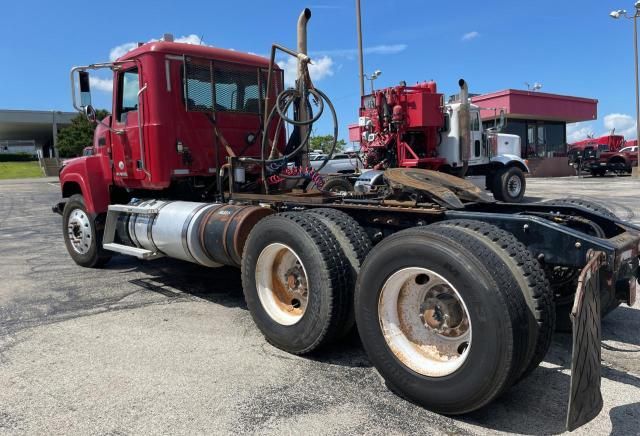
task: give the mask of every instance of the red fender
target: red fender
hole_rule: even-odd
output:
[[[85,156],[67,161],[60,173],[60,181],[63,197],[69,197],[74,194],[79,193],[83,195],[86,208],[89,213],[95,215],[106,212],[110,203],[110,193],[109,189],[112,184],[112,178],[107,156],[95,155],[93,156]]]

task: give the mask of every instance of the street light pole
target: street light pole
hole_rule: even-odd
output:
[[[635,11],[633,16],[628,16],[626,10],[616,10],[611,12],[610,15],[613,19],[618,19],[622,17],[630,19],[633,19],[634,33],[634,47],[635,87],[636,109],[636,142],[639,146],[637,150],[637,163],[636,167],[632,168],[632,174],[636,177],[640,177],[640,94],[638,56],[638,46],[637,23],[637,19],[640,15],[640,0],[637,0],[634,5]]]
[[[358,49],[359,65],[360,93],[361,97],[364,96],[364,78],[363,53],[362,38],[361,17],[361,13],[360,0],[356,0],[356,6],[357,28]]]
[[[634,29],[634,46],[635,58],[634,56],[635,64],[635,86],[636,108],[636,141],[637,145],[640,145],[640,95],[639,85],[638,62],[638,47],[637,24],[637,20],[639,12],[638,6],[638,2],[636,2],[636,12],[633,17]],[[633,173],[634,169],[632,167],[632,173],[636,177],[640,177],[640,146],[637,149],[637,164],[635,168],[635,173]]]
[[[363,77],[370,81],[371,85],[371,94],[375,93],[374,92],[374,82],[382,73],[382,71],[380,70],[376,70],[370,75],[372,76],[367,76],[366,74],[362,75],[365,76]]]

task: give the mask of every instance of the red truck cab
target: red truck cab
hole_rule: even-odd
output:
[[[229,155],[260,156],[260,143],[257,139],[261,132],[269,60],[259,56],[211,47],[162,41],[140,45],[111,64],[99,64],[72,69],[72,80],[75,71],[85,72],[90,69],[109,68],[113,71],[113,99],[112,114],[100,122],[95,131],[93,143],[94,154],[70,161],[61,171],[60,180],[64,199],[78,193],[83,195],[87,211],[94,216],[105,211],[115,195],[140,191],[169,191],[179,185],[188,185],[190,189],[211,183]],[[278,69],[274,86],[270,87],[270,94],[282,89],[282,71]]]

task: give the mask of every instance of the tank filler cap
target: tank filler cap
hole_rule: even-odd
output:
[[[163,36],[163,41],[168,42],[174,42],[174,38],[173,34],[169,33],[165,33]]]

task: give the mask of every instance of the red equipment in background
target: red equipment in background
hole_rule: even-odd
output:
[[[592,146],[597,147],[598,150],[603,151],[617,151],[625,145],[624,136],[620,135],[606,135],[596,138],[590,138],[583,140],[579,141],[569,145],[569,151],[577,149],[581,150],[588,146]]]
[[[400,85],[375,91],[371,94],[362,97],[359,113],[359,138],[366,168],[383,169],[393,167],[417,167],[437,170],[445,163],[445,159],[438,157],[437,148],[440,142],[440,131],[445,125],[443,94],[437,93],[436,82],[430,81],[411,86]]]

